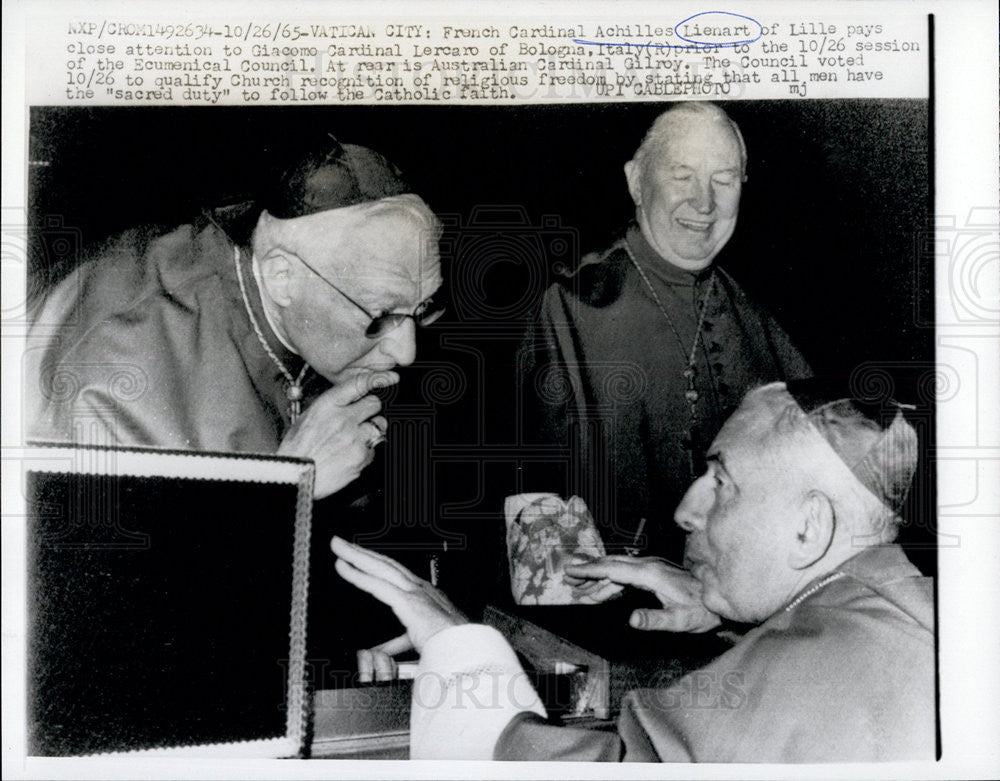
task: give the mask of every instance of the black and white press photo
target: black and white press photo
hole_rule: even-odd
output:
[[[101,5],[57,24],[24,18],[20,167],[9,165],[12,116],[5,116],[4,323],[5,773],[31,778],[92,773],[396,777],[661,773],[629,763],[669,763],[666,774],[987,778],[986,700],[995,682],[982,631],[996,616],[970,596],[991,566],[994,300],[996,159],[976,110],[957,111],[953,17],[934,4],[859,4],[721,9],[635,2],[607,8],[515,5],[490,11],[345,4],[178,9],[168,24],[154,5],[111,13]],[[956,160],[957,151],[978,152],[977,167]]]
[[[26,351],[28,436],[41,442],[290,456],[315,463],[305,664],[313,696],[337,709],[363,708],[356,689],[369,686],[388,732],[404,730],[409,716],[392,687],[411,686],[415,718],[408,745],[414,756],[537,758],[788,761],[911,759],[935,754],[933,577],[935,572],[932,325],[915,319],[930,306],[931,274],[910,246],[931,209],[928,102],[843,100],[813,103],[747,102],[468,108],[395,107],[280,109],[34,109],[32,116],[34,222],[32,284],[37,313]],[[320,708],[305,754],[366,751],[362,737]],[[424,691],[434,680],[464,681],[482,666],[501,700],[485,701],[479,687]],[[518,647],[518,632],[537,624],[553,647]],[[42,721],[37,745],[58,753],[90,747],[49,741]],[[251,556],[256,532],[215,555]],[[490,716],[481,728],[466,711],[482,701]],[[585,650],[586,658],[556,658],[561,644]],[[451,695],[462,726],[445,724]],[[213,499],[220,518],[231,512],[224,496]],[[52,649],[35,648],[40,674]],[[418,661],[415,685],[398,677]],[[466,659],[445,649],[481,648]],[[36,712],[49,714],[40,687]],[[471,729],[467,746],[452,736]]]

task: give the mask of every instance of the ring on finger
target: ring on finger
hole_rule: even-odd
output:
[[[373,429],[373,432],[366,441],[366,445],[369,449],[373,449],[378,445],[385,441],[386,439],[385,433],[375,424],[370,421],[367,421],[368,425]]]

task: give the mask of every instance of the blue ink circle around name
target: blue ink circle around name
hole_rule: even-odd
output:
[[[674,29],[675,35],[679,38],[690,43],[706,46],[731,47],[749,44],[758,40],[763,34],[763,26],[756,20],[747,16],[725,11],[707,11],[695,14],[675,24]],[[757,27],[758,31],[757,35],[744,40],[723,42],[704,40],[698,38],[686,37],[679,32],[683,25],[693,20],[712,15],[717,15],[721,17],[732,17],[747,20]],[[714,34],[717,25],[720,30],[726,24],[732,23],[727,19],[715,23],[707,29]]]

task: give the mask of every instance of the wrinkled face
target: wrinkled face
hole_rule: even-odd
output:
[[[657,154],[655,150],[648,156],[643,168],[632,160],[626,167],[629,189],[636,206],[637,221],[645,237],[659,254],[676,266],[691,271],[699,271],[709,266],[732,235],[737,221],[742,184],[742,166],[739,142],[730,127],[706,117],[686,116],[677,119],[673,133]]]
[[[390,313],[413,314],[442,284],[435,231],[431,221],[402,209],[369,216],[346,232],[348,239],[335,243],[312,238],[297,250],[306,262],[351,299],[353,303],[321,280],[312,271],[293,259],[292,300],[282,313],[282,324],[293,347],[318,373],[334,383],[340,381],[345,371],[360,368],[386,370],[411,364],[416,356],[415,323],[410,318],[396,328],[374,339],[364,336],[371,318]]]
[[[774,418],[768,409],[745,404],[728,420],[708,451],[708,470],[690,486],[675,514],[675,520],[688,534],[684,563],[703,587],[702,599],[706,607],[722,616],[742,622],[759,622],[776,611],[789,597],[789,555],[796,533],[795,519],[800,497],[802,458],[773,445],[761,447],[762,434]]]

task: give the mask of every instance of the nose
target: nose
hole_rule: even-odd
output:
[[[398,327],[383,336],[379,341],[379,351],[391,359],[398,366],[406,367],[412,364],[416,356],[416,327],[413,319],[407,319]]]
[[[695,177],[692,186],[693,190],[690,201],[694,209],[698,212],[704,214],[711,213],[715,207],[714,191],[710,179],[702,181],[700,178]]]
[[[686,532],[690,533],[704,528],[707,515],[712,503],[712,497],[711,476],[707,473],[696,480],[688,489],[677,508],[674,517],[675,523]]]

